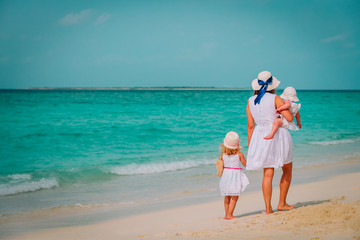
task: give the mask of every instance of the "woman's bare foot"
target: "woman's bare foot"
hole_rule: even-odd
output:
[[[274,213],[273,210],[269,210],[271,211],[266,211],[266,214],[270,214]]]
[[[286,202],[283,206],[278,205],[278,211],[286,211],[294,209],[296,206],[292,206],[287,204]]]
[[[273,213],[273,209],[271,207],[270,209],[266,209],[266,214],[272,214]]]
[[[234,216],[228,216],[230,217],[226,217],[223,219],[229,220],[239,218]]]

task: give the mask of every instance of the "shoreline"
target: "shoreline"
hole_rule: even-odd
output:
[[[118,216],[125,217],[137,214],[146,213],[150,209],[160,210],[166,208],[188,205],[203,202],[207,202],[219,198],[218,187],[218,178],[214,176],[213,163],[202,167],[203,174],[198,172],[197,168],[192,168],[176,171],[172,171],[159,174],[132,176],[127,176],[126,179],[130,183],[136,181],[138,185],[145,184],[152,179],[159,184],[161,184],[161,179],[168,178],[170,182],[156,187],[150,187],[143,196],[136,196],[130,198],[120,192],[124,183],[124,178],[116,178],[107,182],[94,182],[89,186],[82,185],[89,188],[81,194],[90,194],[92,200],[89,201],[83,200],[78,196],[78,200],[62,201],[71,196],[71,192],[75,191],[80,187],[62,186],[53,188],[10,195],[0,197],[0,202],[3,206],[0,216],[0,226],[5,218],[9,219],[13,222],[17,219],[31,218],[32,220],[41,219],[41,216],[48,215],[53,216],[59,214],[62,216],[87,214],[98,215],[94,217],[92,222],[96,222],[98,218],[105,219],[117,218]],[[297,161],[294,162],[293,179],[293,184],[305,183],[320,180],[343,173],[348,173],[356,171],[360,171],[360,164],[356,164],[356,160],[360,155],[346,157],[336,162],[320,163],[320,165],[312,165],[298,166]],[[261,189],[261,183],[262,171],[245,171],[251,183],[247,188],[245,192],[251,192]],[[186,178],[183,184],[177,185],[172,185],[171,182],[175,183],[176,179]],[[107,213],[96,214],[104,209],[110,209],[117,212],[113,214]],[[274,181],[279,181],[281,169],[275,171]],[[103,197],[99,197],[99,190],[103,193]],[[172,191],[167,191],[171,186],[173,186]],[[63,200],[56,201],[57,197]],[[78,223],[82,222],[80,217]]]
[[[56,226],[56,221],[61,222],[71,217],[53,216],[54,226],[40,227],[36,230],[30,228],[26,230],[26,222],[10,224],[14,230],[20,227],[22,231],[3,234],[12,239],[63,239],[66,233],[67,238],[86,239],[95,239],[104,232],[108,234],[101,239],[116,239],[120,238],[129,239],[171,239],[183,236],[190,239],[201,237],[206,231],[207,238],[212,238],[216,235],[228,234],[228,229],[233,223],[239,227],[247,220],[254,221],[251,217],[260,218],[265,218],[261,189],[257,189],[253,191],[245,192],[239,199],[235,214],[242,217],[233,221],[222,220],[223,211],[222,198],[202,203],[189,203],[182,205],[172,205],[162,208],[152,208],[147,211],[131,215],[100,219],[96,222],[89,221],[89,218],[98,217],[99,212],[106,213],[115,209],[100,208],[98,213],[81,215],[83,219],[82,224],[71,224],[65,227]],[[346,201],[355,202],[360,200],[360,185],[357,180],[360,176],[359,159],[354,158],[344,163],[340,163],[316,166],[294,170],[294,175],[298,183],[294,183],[290,188],[288,199],[289,204],[298,203],[296,207],[303,206],[322,206],[332,199],[345,197]],[[280,173],[275,173],[272,204],[275,209],[279,190],[277,184]],[[44,218],[39,220],[37,224],[47,224],[46,213]],[[319,175],[325,174],[330,168],[334,172],[328,177]],[[130,223],[140,223],[141,228],[132,228]],[[217,227],[217,225],[223,226],[216,231],[209,230]],[[343,173],[336,172],[336,170],[346,169]],[[68,209],[70,213],[77,214],[73,209]],[[308,182],[300,178],[312,179]],[[109,228],[114,228],[115,232],[111,232]],[[198,235],[193,232],[204,232]],[[343,201],[338,200],[339,204]]]

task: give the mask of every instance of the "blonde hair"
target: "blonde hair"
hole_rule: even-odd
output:
[[[221,153],[220,157],[224,152],[227,155],[233,155],[237,154],[241,152],[240,148],[238,147],[235,149],[231,149],[224,146],[224,144],[221,144],[220,147],[219,152],[221,152]]]

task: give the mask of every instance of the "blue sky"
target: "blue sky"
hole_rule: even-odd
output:
[[[253,80],[261,70],[271,71],[281,82],[281,87],[292,86],[298,89],[360,89],[358,82],[360,66],[360,1],[341,0],[306,1],[270,0],[214,1],[210,0],[192,1],[160,0],[94,1],[0,0],[0,88],[61,87],[149,87],[176,86],[249,88]]]

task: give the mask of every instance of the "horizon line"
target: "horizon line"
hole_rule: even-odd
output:
[[[228,90],[237,91],[252,91],[252,89],[250,88],[223,87],[191,87],[187,86],[179,87],[172,87],[166,86],[164,87],[42,87],[20,88],[0,88],[0,91],[12,90],[33,91],[54,91],[58,90],[71,91],[104,91],[108,90],[115,91],[160,91],[160,90],[165,91],[165,90],[170,91],[172,90],[175,91],[181,90],[186,91],[196,90],[209,91],[224,91]],[[360,89],[297,89],[297,91],[360,91]],[[283,88],[278,88],[279,90],[283,90]]]

